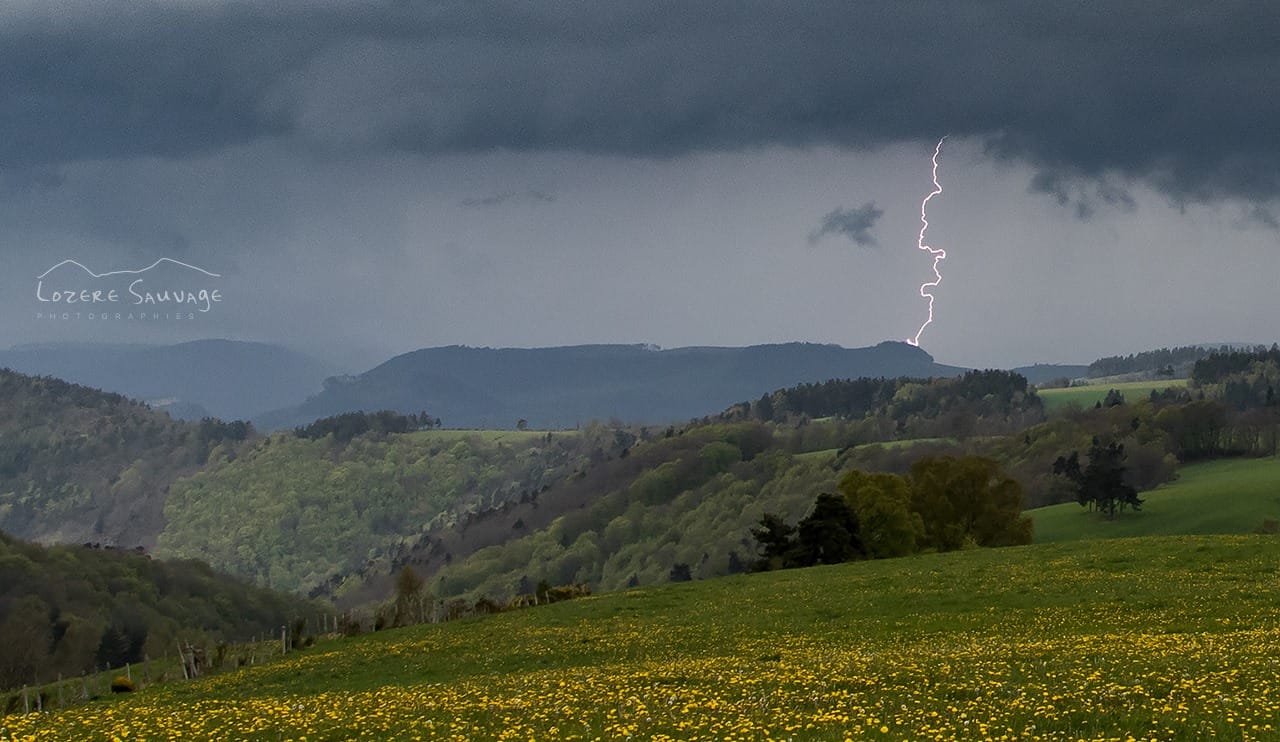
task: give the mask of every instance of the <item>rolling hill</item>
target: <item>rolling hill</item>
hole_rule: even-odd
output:
[[[179,477],[195,472],[220,445],[227,456],[248,434],[247,426],[224,425],[213,421],[198,424],[172,420],[168,415],[117,394],[108,393],[48,377],[34,377],[0,369],[0,529],[23,539],[52,543],[100,542],[119,547],[150,546],[163,526],[162,512],[169,487]]]
[[[1275,657],[1280,651],[1274,586],[1280,539],[1255,536],[1152,538],[1114,541],[1104,550],[1089,542],[968,551],[727,578],[629,591],[443,624],[418,626],[328,642],[278,661],[199,681],[172,684],[58,713],[5,718],[2,725],[16,739],[221,738],[229,728],[245,739],[315,738],[550,739],[893,739],[1162,739],[1272,739],[1276,737]]]
[[[1162,379],[1160,380],[1117,382],[1048,389],[1043,389],[1038,391],[1047,411],[1054,412],[1065,410],[1073,405],[1078,408],[1092,407],[1097,403],[1104,401],[1110,390],[1117,390],[1128,402],[1136,401],[1148,396],[1154,391],[1161,392],[1167,389],[1185,389],[1188,382],[1184,379]]]
[[[886,342],[873,347],[849,349],[833,345],[798,343],[737,348],[695,347],[661,350],[639,345],[598,345],[546,348],[475,348],[458,346],[424,349],[398,356],[358,376],[329,379],[323,391],[297,406],[258,416],[254,422],[264,429],[278,429],[349,411],[389,409],[404,413],[428,411],[454,428],[510,428],[522,419],[535,428],[571,428],[590,421],[614,418],[637,424],[664,424],[718,413],[731,404],[795,384],[836,378],[956,376],[964,369],[937,364],[924,350],[899,342]]]
[[[77,545],[45,547],[20,541],[0,532],[0,636],[0,690],[34,682],[52,682],[56,676],[74,677],[99,667],[121,668],[127,663],[171,654],[177,640],[209,642],[248,641],[252,636],[278,634],[280,625],[298,618],[314,619],[322,609],[293,595],[274,592],[215,572],[197,561],[162,561],[133,551]]]

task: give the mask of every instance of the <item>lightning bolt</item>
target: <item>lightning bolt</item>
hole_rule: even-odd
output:
[[[919,250],[930,252],[933,257],[932,269],[936,279],[922,284],[919,290],[920,296],[928,300],[928,317],[917,331],[914,337],[906,339],[907,344],[919,347],[919,339],[926,327],[933,322],[934,295],[927,290],[938,286],[942,280],[942,276],[939,270],[939,263],[946,258],[946,251],[942,249],[935,249],[924,243],[925,234],[929,224],[926,213],[927,205],[932,198],[942,193],[943,189],[938,180],[938,157],[940,153],[941,147],[947,136],[943,136],[937,143],[932,158],[932,179],[934,190],[925,197],[921,204],[921,228],[919,232],[917,246]]]

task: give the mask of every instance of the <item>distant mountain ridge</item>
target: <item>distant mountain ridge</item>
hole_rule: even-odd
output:
[[[936,363],[925,350],[900,342],[885,342],[873,347],[853,348],[807,342],[741,347],[690,347],[661,350],[645,345],[591,345],[538,348],[481,348],[454,346],[423,349],[398,356],[360,375],[327,379],[324,390],[300,405],[259,416],[254,422],[264,429],[287,427],[343,412],[384,409],[408,412],[426,411],[442,419],[445,426],[467,428],[510,428],[523,419],[532,427],[562,428],[610,418],[641,424],[663,424],[718,413],[730,405],[799,383],[835,378],[956,376],[966,369]]]
[[[47,344],[23,345],[0,351],[0,365],[25,374],[45,375],[142,400],[179,418],[190,419],[212,416],[228,419],[246,419],[263,411],[296,404],[321,388],[321,381],[337,369],[303,354],[279,346],[255,342],[209,339],[171,345]]]
[[[453,428],[513,428],[521,418],[534,427],[565,428],[598,418],[659,425],[717,413],[729,406],[793,384],[839,378],[956,376],[969,368],[936,363],[925,350],[898,341],[862,348],[800,342],[739,347],[702,346],[662,349],[656,346],[608,344],[531,348],[492,348],[448,346],[415,350],[392,358],[361,374],[333,376],[338,369],[313,357],[276,345],[244,341],[205,339],[170,345],[67,343],[26,344],[0,351],[0,367],[34,375],[45,375],[138,399],[179,419],[251,419],[264,430],[288,428],[347,411],[390,409],[405,413],[428,411]],[[1083,377],[1088,367],[1038,365],[1014,369],[1036,384],[1063,376]]]

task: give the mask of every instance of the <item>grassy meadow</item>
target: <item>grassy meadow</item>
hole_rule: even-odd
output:
[[[1095,538],[1183,534],[1238,534],[1254,532],[1267,520],[1280,521],[1280,457],[1255,459],[1228,459],[1186,466],[1179,469],[1177,480],[1141,495],[1145,501],[1140,512],[1126,512],[1112,520],[1072,503],[1051,506],[1028,511],[1034,520],[1036,543]]]
[[[1165,380],[1126,382],[1037,390],[1037,394],[1042,399],[1046,412],[1054,412],[1062,410],[1072,405],[1082,408],[1088,408],[1103,400],[1111,389],[1117,389],[1130,401],[1149,396],[1152,391],[1161,391],[1169,388],[1186,387],[1186,379],[1167,379]]]
[[[956,444],[958,439],[949,437],[933,437],[931,438],[919,438],[887,441],[864,444],[854,447],[858,449],[876,447],[887,449],[904,449],[924,444],[938,443],[945,444]],[[830,448],[797,454],[796,458],[801,460],[822,461],[834,461],[842,449]]]
[[[203,680],[156,687],[58,713],[0,718],[0,739],[445,739],[861,740],[1276,739],[1280,722],[1280,570],[1280,538],[1265,536],[1188,536],[1076,542],[948,553],[728,578],[640,589],[435,626],[421,626],[326,642],[268,665]]]

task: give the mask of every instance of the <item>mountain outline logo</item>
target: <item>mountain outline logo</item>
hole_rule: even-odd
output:
[[[194,270],[214,278],[220,278],[221,274],[214,273],[190,264],[170,258],[161,258],[145,268],[134,270],[124,270],[110,271],[98,274],[76,260],[68,258],[61,261],[36,277],[40,281],[62,266],[70,264],[80,268],[93,278],[102,278],[116,275],[145,273],[165,263],[173,264]]]
[[[140,313],[163,309],[167,312],[185,312],[189,318],[210,312],[215,304],[221,303],[225,298],[220,288],[212,286],[210,279],[221,279],[223,275],[183,261],[164,257],[143,268],[96,272],[77,260],[68,257],[36,276],[36,300],[42,304],[59,305],[60,309],[67,309],[74,305],[85,305],[105,310],[107,305],[126,305],[131,311]],[[56,280],[51,276],[64,267],[82,270],[84,279],[73,281],[63,270]],[[186,275],[158,277],[152,271],[167,266],[173,266]],[[101,318],[110,316],[103,310]]]

